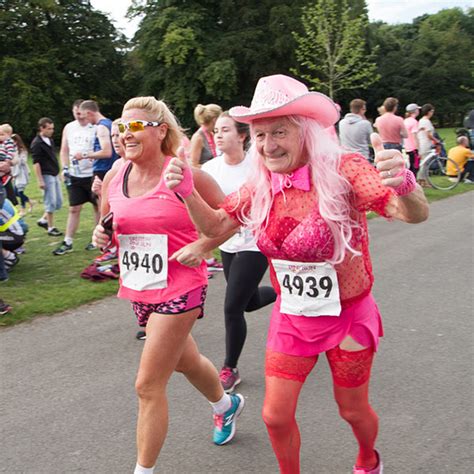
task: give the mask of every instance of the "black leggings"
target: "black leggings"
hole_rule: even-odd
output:
[[[244,345],[247,333],[247,329],[244,312],[251,312],[259,309],[275,301],[276,295],[272,287],[264,286],[258,287],[268,266],[268,262],[265,256],[256,251],[246,251],[235,253],[229,253],[221,251],[224,273],[227,283],[224,308],[226,335],[226,351],[225,366],[233,368],[237,367],[237,363]]]

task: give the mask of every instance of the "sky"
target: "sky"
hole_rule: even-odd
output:
[[[426,13],[430,14],[437,13],[440,9],[458,7],[465,8],[474,6],[474,0],[461,0],[367,0],[370,21],[383,21],[389,23],[410,23],[413,19]],[[131,38],[136,30],[139,22],[137,19],[131,21],[125,18],[126,12],[132,1],[128,0],[91,0],[93,7],[106,13],[115,21],[115,26],[121,29],[126,36]]]

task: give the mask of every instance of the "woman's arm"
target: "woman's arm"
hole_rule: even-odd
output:
[[[192,219],[198,230],[206,236],[210,238],[218,238],[238,228],[240,224],[221,209],[216,208],[223,201],[224,197],[222,191],[212,177],[200,170],[194,169],[192,171],[184,158],[184,151],[181,152],[180,158],[173,158],[169,163],[165,171],[165,182],[168,188],[180,194],[183,198]],[[194,185],[194,178],[196,182],[196,188]]]

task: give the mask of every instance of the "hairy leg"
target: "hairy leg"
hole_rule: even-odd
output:
[[[369,382],[374,353],[373,348],[365,348],[356,342],[349,336],[341,345],[327,352],[327,356],[333,377],[335,399],[338,405],[341,417],[349,423],[359,444],[359,451],[356,463],[358,467],[374,468],[378,461],[374,448],[378,430],[378,417],[369,402]]]
[[[317,356],[311,357],[295,357],[267,350],[266,359],[266,387],[263,411],[263,418],[282,474],[298,474],[300,470],[300,447],[301,443],[299,429],[295,417],[298,399],[302,387],[307,376],[317,362]]]

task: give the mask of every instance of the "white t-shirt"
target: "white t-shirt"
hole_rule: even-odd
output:
[[[89,177],[93,177],[93,164],[94,160],[86,159],[79,160],[76,165],[72,161],[76,153],[91,152],[93,151],[94,142],[96,134],[96,126],[89,124],[83,126],[76,120],[65,125],[65,135],[67,140],[69,151],[69,172],[72,176],[80,178]]]
[[[419,150],[420,155],[424,155],[430,152],[432,145],[432,141],[428,136],[428,132],[434,133],[435,129],[430,120],[426,118],[423,118],[419,120],[418,126],[418,130]]]
[[[242,185],[246,183],[251,167],[251,156],[247,154],[242,162],[236,165],[230,165],[225,162],[223,155],[218,156],[203,164],[201,169],[213,177],[222,189],[226,196],[238,190]],[[244,227],[241,227],[238,233],[233,236],[228,240],[219,246],[219,249],[229,253],[235,253],[243,251],[259,251],[252,233]]]

